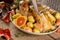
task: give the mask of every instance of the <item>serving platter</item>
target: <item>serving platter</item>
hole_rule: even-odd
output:
[[[29,34],[38,35],[45,35],[49,34],[54,33],[60,28],[60,26],[53,31],[52,31],[48,33],[35,33],[29,32],[23,29],[22,29],[19,27],[13,22],[12,21],[11,17],[10,16],[11,21],[15,26],[15,27],[24,32]]]
[[[50,34],[55,32],[60,28],[58,27],[54,30],[50,32],[46,33],[37,33],[29,32],[23,29],[18,26],[12,21],[11,15],[10,13],[10,18],[12,23],[19,29],[24,32],[29,33],[27,34],[39,35],[43,35]],[[48,7],[50,10],[54,10],[52,9],[51,9]],[[43,11],[42,9],[41,13]]]

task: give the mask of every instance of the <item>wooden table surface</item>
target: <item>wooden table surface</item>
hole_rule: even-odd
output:
[[[27,34],[23,32],[18,29],[10,22],[9,24],[7,23],[6,23],[0,19],[0,28],[7,29],[8,27],[11,33],[11,36],[12,40],[60,40],[60,33],[55,33],[48,35],[43,35],[39,36]],[[17,33],[19,32],[19,33],[23,35],[19,35],[17,38],[15,35]]]

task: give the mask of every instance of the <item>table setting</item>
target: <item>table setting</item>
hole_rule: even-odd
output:
[[[59,5],[60,0],[54,0],[56,1],[52,0],[8,0],[10,1],[6,0],[1,0],[0,3],[0,40],[60,40],[60,3]]]

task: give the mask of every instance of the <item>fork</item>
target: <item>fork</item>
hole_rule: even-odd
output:
[[[40,15],[40,11],[39,13],[38,9],[36,0],[32,0],[32,1],[34,8],[38,15]]]

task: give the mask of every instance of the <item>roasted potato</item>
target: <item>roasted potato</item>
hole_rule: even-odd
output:
[[[34,23],[35,21],[36,20],[32,17],[34,16],[28,16],[28,21]]]
[[[33,23],[32,22],[28,22],[27,25],[28,27],[33,28]]]

